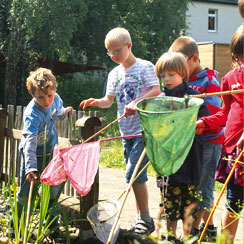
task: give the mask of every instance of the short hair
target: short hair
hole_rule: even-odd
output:
[[[233,66],[240,65],[241,63],[239,59],[242,54],[244,56],[243,50],[244,38],[244,24],[240,25],[232,37],[230,44],[230,49],[232,60],[232,62]]]
[[[175,52],[179,52],[183,54],[188,57],[190,57],[195,54],[199,55],[199,51],[198,46],[195,40],[192,38],[188,36],[182,36],[178,38],[172,43],[172,44],[169,50],[170,51]]]
[[[244,18],[244,0],[238,0],[238,4],[239,12],[242,18]]]
[[[108,32],[105,38],[105,45],[110,42],[113,43],[120,43],[125,44],[129,42],[131,42],[131,37],[129,31],[124,28],[120,27],[116,27]]]
[[[26,80],[26,86],[29,93],[30,93],[33,97],[36,90],[37,89],[39,89],[46,94],[48,93],[48,88],[55,90],[57,87],[56,79],[51,70],[50,69],[42,68],[38,68],[34,71],[31,71],[28,78]]]
[[[155,71],[157,76],[160,81],[162,76],[165,72],[169,72],[173,71],[177,73],[181,76],[183,77],[183,82],[184,82],[188,81],[189,75],[188,67],[187,62],[185,57],[182,53],[176,52],[169,52],[171,51],[164,53],[158,60],[156,63],[155,67]]]

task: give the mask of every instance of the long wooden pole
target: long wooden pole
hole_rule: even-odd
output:
[[[139,168],[146,154],[146,150],[144,149],[136,165],[133,173],[130,180],[129,184],[127,188],[126,193],[122,202],[119,210],[114,223],[110,232],[110,234],[107,241],[107,244],[110,244],[115,230],[118,223],[118,221],[120,217],[123,207],[127,198],[132,185],[134,181],[134,179]]]
[[[209,93],[204,93],[196,95],[190,95],[193,97],[199,98],[212,96],[227,95],[234,93],[244,93],[244,89],[242,89],[238,90],[225,91],[221,92]]]
[[[86,143],[98,135],[112,125],[124,117],[125,117],[125,114],[122,115],[122,116],[113,121],[109,124],[94,134],[83,142],[83,144]]]
[[[215,211],[222,196],[234,172],[236,165],[238,164],[241,157],[243,153],[243,151],[241,151],[241,152],[233,165],[231,170],[225,182],[223,187],[217,200],[216,201],[216,202],[212,210],[211,211],[206,223],[205,224],[204,228],[198,241],[198,244],[200,244],[203,238],[209,223],[214,213],[214,211]]]
[[[133,184],[142,173],[149,165],[150,164],[150,160],[141,170],[136,176],[133,181],[132,184]],[[119,201],[121,198],[126,192],[126,191],[125,189],[117,199]]]
[[[29,194],[28,203],[27,213],[26,222],[26,226],[24,234],[24,240],[23,244],[26,244],[27,238],[28,229],[29,223],[30,211],[31,201],[32,195],[34,184],[34,180],[32,179],[31,181]]]

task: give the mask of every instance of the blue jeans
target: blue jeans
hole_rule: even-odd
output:
[[[210,210],[212,200],[214,200],[214,195],[213,195],[215,184],[215,174],[217,167],[218,162],[221,155],[221,151],[222,145],[215,144],[206,142],[204,142],[203,147],[203,164],[201,177],[200,184],[198,188],[199,193],[200,191],[201,198],[198,202],[200,209],[205,209]]]
[[[18,215],[19,219],[20,219],[23,207],[27,203],[29,195],[30,186],[30,182],[26,181],[25,169],[25,165],[24,154],[21,150],[20,154],[21,156],[20,178],[20,186],[17,192],[17,201]],[[59,190],[59,186],[51,186],[50,189],[50,198],[49,205],[48,209],[50,209],[57,195]],[[39,174],[43,171],[43,157],[38,155],[37,160],[37,166]],[[59,206],[57,205],[54,210],[53,215],[54,216],[58,216],[59,212]],[[32,197],[33,196],[37,193],[38,189],[38,183],[34,185],[33,193]],[[47,155],[47,161],[49,157]]]
[[[122,141],[124,149],[124,155],[126,166],[126,176],[125,174],[126,183],[129,183],[132,175],[134,171],[136,165],[144,149],[143,137],[136,137],[138,138],[123,139]],[[138,178],[135,182],[136,183],[144,183],[148,180],[147,175],[147,167]],[[146,154],[139,168],[138,173],[149,161],[148,156],[147,158]]]

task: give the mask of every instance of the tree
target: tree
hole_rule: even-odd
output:
[[[84,61],[96,64],[106,63],[113,66],[113,64],[108,56],[106,58],[106,51],[104,47],[104,39],[107,32],[111,29],[120,26],[127,28],[132,36],[133,46],[133,51],[136,56],[149,60],[155,63],[159,56],[168,49],[171,44],[180,34],[184,34],[187,27],[186,18],[186,12],[188,4],[190,0],[133,0],[92,0],[94,1],[85,0],[88,10],[86,17],[79,28],[80,32],[75,32],[72,44],[77,53],[82,53],[85,58]]]
[[[6,59],[4,101],[5,105],[10,104],[17,104],[21,97],[22,92],[26,77],[26,73],[35,67],[38,57],[65,59],[71,49],[70,41],[74,32],[76,31],[77,26],[81,23],[86,12],[86,6],[83,1],[75,0],[65,0],[61,1],[57,0],[0,0],[0,15],[1,25],[0,29],[1,51]]]
[[[131,34],[133,43],[133,53],[138,57],[149,60],[155,63],[161,54],[167,50],[170,45],[180,34],[184,34],[187,27],[186,18],[186,12],[188,4],[192,0],[96,0],[25,0],[0,0],[0,39],[1,43],[0,50],[4,55],[6,59],[5,80],[5,105],[10,104],[20,104],[21,97],[25,86],[25,80],[29,71],[35,67],[38,57],[50,58],[58,60],[93,65],[106,65],[111,68],[115,65],[107,55],[104,46],[104,39],[107,32],[111,29],[120,26],[127,28]]]

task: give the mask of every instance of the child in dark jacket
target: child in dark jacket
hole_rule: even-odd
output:
[[[177,239],[176,234],[177,220],[182,219],[184,224],[184,213],[187,207],[193,203],[197,203],[197,186],[199,183],[201,173],[203,157],[203,137],[196,135],[189,153],[182,166],[175,174],[171,175],[168,178],[157,176],[158,186],[166,185],[166,187],[161,188],[162,198],[160,206],[160,216],[162,213],[162,209],[164,209],[166,216],[168,234],[167,239],[169,241],[180,242]],[[160,57],[156,64],[156,75],[162,83],[165,96],[184,97],[186,94],[189,95],[199,94],[200,93],[187,86],[188,74],[188,66],[185,58],[181,53],[171,52],[167,52]],[[198,118],[210,113],[205,103],[201,105],[198,114]],[[184,231],[183,238],[187,236],[190,233]],[[196,218],[196,214],[194,214],[193,218]]]

